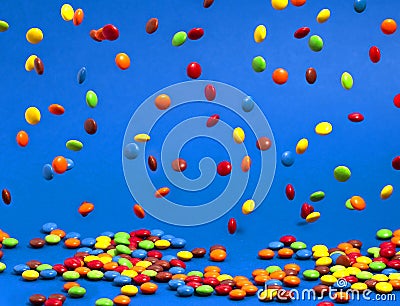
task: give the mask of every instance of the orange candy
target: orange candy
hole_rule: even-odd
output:
[[[351,266],[354,267],[361,269],[359,270],[365,271],[369,269],[369,265],[364,263],[355,263]]]
[[[390,280],[389,283],[393,286],[393,290],[400,290],[400,280]]]
[[[393,232],[393,236],[399,236],[400,238],[400,229],[398,229]]]
[[[293,256],[294,252],[292,249],[288,248],[281,248],[283,249],[279,249],[278,253],[278,257],[281,258],[291,258]]]
[[[137,272],[139,273],[137,274],[139,274],[146,270],[146,268],[141,266],[135,266],[131,269],[133,270]]]
[[[165,94],[162,94],[156,97],[154,102],[156,107],[160,110],[164,110],[168,108],[170,106],[171,102],[171,100],[169,96]]]
[[[355,210],[359,210],[360,211],[365,209],[366,205],[366,204],[363,198],[359,196],[352,196],[350,200],[351,205]]]
[[[131,300],[128,296],[124,295],[120,295],[116,296],[113,300],[113,302],[117,305],[129,305],[129,304]]]
[[[212,277],[216,278],[221,274],[219,273],[214,271],[211,271],[204,273],[204,277]]]
[[[291,3],[295,6],[300,7],[298,6],[303,6],[306,2],[306,0],[291,0]]]
[[[214,249],[210,254],[210,259],[213,261],[219,262],[224,261],[227,255],[227,254],[224,250],[218,249]]]
[[[286,274],[284,271],[280,270],[272,272],[269,276],[271,279],[279,280],[283,280],[285,278]]]
[[[294,270],[298,272],[300,272],[301,268],[299,265],[292,263],[288,264],[287,263],[284,267],[284,270]]]
[[[84,13],[82,9],[77,9],[74,14],[73,19],[73,24],[76,26],[80,25],[82,22],[84,17]]]
[[[79,239],[73,238],[69,238],[64,241],[64,245],[68,248],[77,248],[79,247],[81,243]]]
[[[55,173],[61,174],[63,173],[67,170],[68,164],[67,160],[62,156],[58,156],[54,158],[52,162],[52,167]]]
[[[393,34],[397,29],[397,25],[395,21],[392,19],[385,19],[381,24],[381,29],[384,34],[389,35]]]
[[[400,237],[396,236],[394,236],[393,238],[392,236],[391,242],[395,244],[397,246],[395,247],[400,247]]]
[[[138,204],[135,204],[133,208],[133,210],[135,214],[138,218],[143,219],[145,216],[145,212],[143,208]]]
[[[61,239],[65,237],[66,235],[65,231],[64,231],[60,229],[57,229],[53,230],[49,233],[60,237]]]
[[[155,283],[147,282],[145,283],[143,283],[140,287],[141,292],[144,294],[153,294],[157,291],[158,287]]]
[[[159,189],[155,192],[155,197],[158,198],[160,198],[166,196],[170,191],[171,190],[167,187],[163,187]]]
[[[86,267],[77,267],[74,271],[79,273],[80,276],[84,276],[88,274],[88,273],[92,270]]]
[[[58,104],[51,104],[48,108],[49,112],[52,114],[56,115],[60,115],[64,114],[65,110],[63,106]]]
[[[10,238],[9,234],[0,230],[0,241],[1,243],[4,239],[9,238]]]
[[[346,250],[345,253],[345,254],[356,253],[361,253],[360,249],[356,248],[350,248]]]
[[[259,274],[261,275],[257,275],[254,279],[254,282],[258,285],[265,285],[265,282],[271,279],[269,275],[263,274]]]
[[[103,270],[107,271],[111,271],[118,267],[118,263],[114,262],[107,262],[109,263],[105,263],[103,267]]]
[[[230,299],[235,300],[240,300],[244,299],[245,295],[246,297],[246,292],[243,290],[239,289],[235,289],[231,291],[230,290],[229,295]]]
[[[67,291],[71,288],[76,286],[79,287],[80,287],[80,284],[75,282],[68,282],[63,285],[63,290]]]
[[[221,269],[217,266],[208,266],[204,268],[204,272],[216,272],[220,273],[221,271]]]
[[[115,58],[116,65],[122,70],[125,70],[129,68],[130,66],[130,60],[129,56],[125,53],[118,53]]]
[[[185,281],[185,280],[187,277],[187,275],[183,274],[176,274],[172,276],[172,279],[179,279]]]
[[[286,286],[291,287],[295,287],[299,285],[300,283],[301,282],[299,277],[295,276],[287,276],[283,278],[283,282]]]
[[[78,209],[78,212],[84,217],[85,217],[94,210],[94,205],[92,203],[86,202],[82,202],[82,203]]]
[[[338,248],[342,251],[345,251],[349,249],[353,248],[353,245],[349,243],[345,242],[346,243],[341,243],[336,247]]]
[[[287,82],[288,78],[288,73],[285,69],[281,68],[275,69],[272,75],[272,78],[275,83],[279,85],[285,84]]]
[[[349,294],[347,292],[341,291],[343,292],[336,292],[333,297],[334,299],[337,303],[348,303],[350,300],[351,299]]]
[[[233,279],[234,282],[236,283],[240,281],[248,281],[249,279],[247,277],[243,276],[235,276]]]
[[[259,288],[253,285],[246,285],[242,287],[241,286],[241,290],[245,291],[246,293],[246,295],[254,295],[258,292]]]
[[[258,256],[262,259],[271,259],[275,256],[275,252],[273,250],[269,249],[263,249],[258,252]]]
[[[236,282],[235,280],[235,286],[238,288],[242,288],[244,286],[253,285],[253,283],[247,279],[243,279]]]
[[[27,146],[29,141],[29,137],[27,133],[24,131],[22,130],[18,132],[16,138],[17,144],[22,147],[23,147]]]
[[[257,269],[253,270],[252,274],[253,278],[257,276],[258,275],[269,275],[268,271],[267,271],[263,269]]]

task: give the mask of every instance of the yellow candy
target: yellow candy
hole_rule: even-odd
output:
[[[97,242],[95,245],[95,248],[98,249],[103,249],[101,250],[107,249],[110,244],[110,243],[101,242]]]
[[[332,125],[328,122],[321,122],[317,124],[315,128],[315,132],[319,135],[327,135],[331,133],[332,131]]]
[[[177,258],[183,261],[188,261],[192,259],[193,258],[193,254],[189,251],[181,251],[177,253]]]
[[[351,285],[351,289],[354,290],[359,291],[363,291],[367,289],[368,287],[365,283],[357,282],[358,283],[354,283]]]
[[[327,246],[323,245],[314,245],[312,248],[312,252],[323,251],[329,252],[327,251],[329,250]]]
[[[400,280],[400,273],[391,273],[389,276],[389,280]]]
[[[122,287],[121,288],[121,294],[129,296],[135,296],[138,292],[138,288],[136,286],[132,285],[126,285]]]
[[[299,140],[296,146],[296,153],[298,154],[302,154],[307,150],[308,146],[308,139],[304,138],[300,140]]]
[[[338,270],[336,271],[332,274],[332,275],[338,279],[346,277],[350,275],[347,270]]]
[[[165,249],[169,248],[169,247],[171,243],[167,240],[159,239],[161,240],[158,240],[154,243],[156,248],[159,249]]]
[[[227,274],[222,274],[217,277],[218,281],[223,282],[221,281],[228,280],[232,280],[233,278],[231,275]]]
[[[341,251],[335,251],[331,253],[330,252],[330,256],[334,255],[335,254],[346,255],[345,252]]]
[[[267,34],[267,30],[265,26],[263,25],[258,25],[255,30],[254,33],[254,38],[255,42],[259,43],[265,40]]]
[[[354,276],[361,272],[361,270],[359,268],[355,267],[349,267],[346,269],[349,274],[349,275],[353,275]]]
[[[99,260],[104,264],[111,262],[112,262],[112,257],[110,256],[103,256],[105,257],[100,257]]]
[[[43,37],[43,32],[38,28],[32,28],[27,31],[26,36],[27,41],[32,44],[37,44],[42,41]]]
[[[333,284],[337,282],[337,278],[332,275],[323,275],[320,279],[321,283],[328,286],[332,286]]]
[[[255,202],[252,200],[247,200],[247,202],[246,200],[242,206],[242,213],[246,215],[249,214],[254,211],[255,207]]]
[[[388,276],[387,276],[383,274],[376,274],[374,275],[373,275],[371,279],[381,282],[387,282],[389,280]]]
[[[375,287],[376,291],[380,293],[391,293],[393,291],[393,287],[390,283],[384,282],[380,282],[375,285]]]
[[[278,10],[282,10],[286,8],[288,4],[288,0],[271,0],[271,4],[274,9]]]
[[[306,220],[308,223],[312,223],[316,221],[320,218],[320,213],[318,212],[314,212],[310,213],[306,218]]]
[[[27,122],[28,123],[32,125],[35,125],[39,123],[41,118],[41,114],[38,108],[34,107],[29,107],[25,112],[25,119]]]
[[[30,55],[27,59],[25,63],[25,70],[28,71],[28,72],[33,70],[34,68],[34,60],[38,57],[35,55]]]
[[[393,186],[391,185],[386,185],[381,191],[380,195],[381,199],[385,200],[389,198],[392,195],[393,191]]]
[[[332,259],[329,257],[321,257],[317,259],[315,263],[316,266],[330,266],[332,263]]]
[[[86,263],[90,262],[94,260],[99,260],[101,259],[97,256],[91,255],[89,255],[84,258],[84,262]]]
[[[132,278],[136,277],[139,274],[136,271],[132,270],[125,270],[123,271],[122,271],[121,275],[126,276]]]
[[[234,129],[233,134],[233,138],[235,142],[239,144],[243,143],[243,142],[245,138],[245,134],[242,128],[238,127]]]
[[[69,4],[63,4],[61,8],[61,17],[66,21],[71,21],[73,19],[74,15],[74,11],[73,7]]]
[[[328,9],[323,9],[318,13],[317,18],[316,17],[318,23],[323,23],[327,21],[330,17],[330,10]]]
[[[361,257],[357,257],[356,260],[357,263],[362,263],[367,264],[369,265],[372,261],[372,259],[368,257],[364,256],[359,256]]]
[[[260,301],[272,301],[278,293],[278,290],[274,289],[266,289],[268,290],[263,290],[258,296],[258,297]]]
[[[140,261],[136,263],[136,266],[147,268],[152,265],[152,262],[143,260],[144,261]]]
[[[30,281],[31,281],[35,280],[39,278],[39,272],[38,272],[35,270],[27,270],[22,273],[23,280],[24,279]]]
[[[318,259],[323,257],[327,257],[329,256],[329,252],[327,251],[319,250],[313,253],[313,257],[314,259]]]
[[[96,239],[97,242],[105,242],[109,243],[111,242],[111,238],[107,236],[98,236]]]
[[[134,140],[137,142],[146,142],[150,140],[150,136],[147,134],[138,134],[134,136]]]

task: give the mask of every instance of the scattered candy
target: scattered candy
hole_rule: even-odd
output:
[[[52,168],[54,172],[58,174],[62,174],[67,170],[68,164],[67,160],[62,156],[58,156],[54,158],[52,162]]]
[[[17,144],[22,147],[23,147],[27,146],[29,142],[29,138],[28,134],[24,131],[20,131],[17,133],[16,140]]]
[[[352,113],[348,115],[348,119],[352,122],[362,122],[364,120],[364,116],[360,113],[354,112],[356,113]]]
[[[168,108],[170,106],[171,102],[171,100],[169,96],[165,94],[160,94],[162,95],[157,96],[154,102],[156,107],[160,110],[164,110]]]
[[[132,160],[138,157],[140,151],[138,145],[135,143],[127,143],[129,144],[125,145],[123,152],[125,157],[130,160]]]
[[[321,122],[317,124],[315,128],[315,132],[319,135],[327,135],[331,133],[332,131],[332,125],[328,122]]]
[[[60,115],[64,114],[65,110],[63,106],[59,104],[51,104],[48,108],[49,112],[52,114],[56,115]]]
[[[319,23],[323,23],[327,21],[330,17],[330,10],[328,9],[322,9],[318,14],[316,18],[317,22]]]
[[[268,150],[271,146],[272,145],[271,140],[267,137],[263,136],[258,139],[256,143],[256,146],[259,150],[264,151]]]
[[[143,208],[138,204],[135,204],[133,208],[135,214],[138,218],[143,219],[145,216],[145,212]]]
[[[309,215],[314,212],[314,207],[311,205],[307,203],[304,203],[301,208],[301,218],[306,219],[308,215]]]
[[[201,38],[204,34],[204,30],[201,28],[194,28],[190,30],[187,35],[189,39],[193,40],[197,40]]]
[[[306,75],[306,81],[310,84],[314,84],[316,82],[317,76],[316,70],[313,68],[311,67],[307,69],[306,72],[305,77]]]
[[[310,32],[310,28],[306,27],[302,27],[298,29],[297,29],[294,34],[294,37],[298,39],[301,39],[307,36]]]
[[[158,198],[164,197],[169,194],[170,190],[168,187],[163,187],[159,189],[158,189],[155,194],[155,197]]]
[[[235,218],[230,218],[228,222],[228,231],[230,234],[234,234],[236,232],[237,228],[237,223]]]
[[[26,36],[26,38],[28,42],[32,44],[36,44],[40,43],[43,39],[43,32],[38,28],[31,28],[27,31]]]
[[[389,35],[393,34],[397,29],[397,25],[395,21],[392,19],[385,19],[381,24],[381,30],[384,34]]]
[[[221,176],[226,176],[230,174],[232,169],[231,163],[227,161],[223,161],[219,163],[217,167],[217,173]]]
[[[387,185],[383,187],[380,193],[380,195],[381,199],[385,200],[389,198],[392,195],[393,191],[393,186],[391,185]]]
[[[84,217],[85,217],[94,210],[94,205],[92,203],[86,202],[82,202],[78,209],[78,212]]]
[[[39,57],[36,57],[34,60],[34,68],[36,72],[38,75],[42,75],[44,72],[44,65],[42,61]]]
[[[310,201],[314,202],[318,202],[324,199],[325,197],[325,193],[322,191],[317,191],[313,193],[310,196]]]
[[[83,147],[83,143],[77,140],[68,140],[66,143],[66,148],[73,151],[80,151]]]
[[[255,202],[252,200],[248,200],[244,202],[242,206],[242,213],[246,215],[249,214],[254,211],[255,207]]]
[[[0,20],[0,32],[4,32],[8,30],[9,29],[9,25],[6,21]]]
[[[97,131],[97,124],[94,119],[90,118],[89,118],[85,120],[84,124],[84,128],[86,132],[90,135],[92,135],[96,133]]]
[[[363,198],[359,196],[353,196],[352,198],[351,196],[350,202],[351,206],[356,210],[358,210],[360,211],[365,209],[366,205],[366,204]]]
[[[266,68],[266,63],[265,59],[261,56],[256,56],[255,58],[254,56],[252,63],[252,67],[255,72],[263,72]]]
[[[102,34],[106,40],[114,41],[114,40],[118,39],[119,35],[119,31],[115,26],[111,24],[106,24],[102,29]]]
[[[299,7],[304,5],[306,2],[306,0],[291,0],[291,3],[295,6]]]
[[[174,171],[178,172],[182,172],[187,169],[187,164],[185,160],[181,158],[176,158],[172,163],[172,167]]]
[[[295,190],[293,186],[294,185],[288,184],[287,183],[285,190],[286,198],[287,196],[288,200],[293,200],[295,196]]]
[[[138,134],[134,136],[134,140],[137,142],[148,142],[150,140],[150,136],[147,134],[145,134],[141,133],[143,134]]]
[[[39,123],[41,118],[41,114],[38,108],[34,107],[30,107],[26,109],[25,114],[25,119],[27,122],[28,123],[32,125],[35,125]]]
[[[122,69],[120,70],[125,70],[129,68],[130,66],[130,60],[129,56],[125,53],[118,53],[115,58],[115,62],[118,68]]]
[[[345,182],[350,178],[351,174],[351,172],[349,168],[345,166],[339,166],[334,169],[334,176],[337,181],[341,182]]]
[[[241,168],[243,172],[248,172],[250,170],[251,164],[251,160],[250,156],[246,156],[242,159]]]
[[[155,157],[151,155],[148,158],[148,164],[151,171],[156,171],[157,167],[157,161]]]
[[[87,71],[85,67],[83,67],[78,71],[77,76],[77,78],[78,84],[82,84],[85,81],[86,77]]]
[[[34,62],[37,57],[36,55],[30,55],[27,59],[25,63],[25,70],[28,71],[32,71],[34,68]]]
[[[11,194],[9,190],[7,189],[3,189],[2,192],[2,199],[5,204],[8,205],[11,203]]]
[[[216,97],[216,91],[215,87],[211,84],[207,84],[209,85],[206,85],[205,90],[205,96],[208,101],[213,101]]]
[[[307,151],[308,145],[308,139],[304,138],[303,138],[299,140],[296,146],[296,152],[297,154],[301,154],[305,153],[306,149]]]
[[[54,175],[54,172],[52,166],[50,164],[46,164],[43,166],[42,173],[43,177],[47,180],[49,180],[53,179]]]
[[[74,15],[74,11],[73,7],[69,4],[63,4],[61,8],[61,17],[62,17],[64,21],[70,21],[72,20]]]
[[[182,31],[178,31],[180,32],[175,33],[172,40],[172,45],[176,47],[184,44],[187,38],[187,36],[186,32]]]
[[[320,213],[318,212],[314,212],[310,213],[308,216],[307,214],[306,220],[308,223],[312,223],[316,221],[320,218]]]
[[[256,43],[259,43],[264,41],[266,37],[267,33],[267,29],[266,29],[265,25],[258,25],[255,30],[254,33],[254,39]]]
[[[357,13],[362,13],[366,8],[366,2],[367,4],[366,0],[354,0],[354,8]]]
[[[157,31],[159,22],[157,18],[151,18],[147,21],[145,29],[148,34],[152,34]]]
[[[83,21],[84,17],[84,13],[82,9],[80,9],[80,8],[76,10],[73,17],[73,23],[75,26],[79,26]]]
[[[373,63],[378,63],[380,61],[381,55],[379,48],[375,46],[372,46],[369,51],[369,55],[370,59]]]
[[[240,144],[244,142],[245,138],[245,134],[242,128],[238,127],[236,127],[233,131],[233,138],[236,143]]]
[[[311,50],[315,52],[318,52],[322,50],[323,46],[323,41],[321,37],[317,35],[312,35],[309,39],[308,43]]]
[[[210,116],[206,123],[207,128],[208,127],[212,127],[215,126],[218,122],[220,118],[221,117],[217,114],[213,114],[215,115]]]
[[[396,170],[400,170],[400,156],[396,156],[398,157],[393,158],[392,163],[392,167]]]
[[[187,74],[189,78],[195,79],[199,78],[202,72],[202,70],[200,64],[196,62],[191,62],[187,67]]]
[[[203,7],[205,8],[209,8],[214,2],[214,0],[204,0],[203,3]]]
[[[293,165],[295,160],[295,156],[291,151],[287,151],[283,153],[281,157],[281,161],[284,166],[289,167]]]
[[[288,78],[288,73],[285,69],[281,68],[275,69],[272,75],[272,78],[275,83],[279,85],[285,84],[287,82]]]
[[[350,73],[346,72],[344,72],[341,77],[341,84],[344,89],[349,90],[353,87],[353,79]]]
[[[288,4],[288,0],[271,0],[271,4],[274,9],[278,10],[282,10],[286,8]]]
[[[250,96],[245,97],[242,101],[242,108],[245,112],[249,112],[253,110],[255,104],[253,100]]]
[[[86,92],[86,103],[89,107],[94,108],[96,107],[98,103],[98,99],[97,95],[94,91],[90,90]]]

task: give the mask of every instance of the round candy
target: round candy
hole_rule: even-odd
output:
[[[359,196],[354,196],[350,198],[350,203],[353,208],[357,210],[364,210],[366,206],[366,204],[363,198]]]
[[[42,75],[44,72],[44,65],[41,59],[37,57],[34,60],[34,68],[36,72],[38,75]]]
[[[4,32],[8,30],[9,26],[9,25],[6,21],[0,20],[0,32]]]
[[[157,167],[157,161],[155,157],[151,155],[148,158],[148,164],[151,171],[156,171]]]
[[[298,29],[297,29],[294,34],[294,37],[298,39],[300,39],[306,37],[310,32],[310,28],[306,27],[302,27]]]
[[[230,291],[229,294],[230,299],[235,300],[242,300],[244,299],[246,295],[246,291],[245,291],[241,289],[234,289]]]
[[[74,286],[68,290],[68,294],[70,297],[77,298],[83,297],[86,293],[86,289],[82,287],[78,286]]]
[[[230,218],[228,222],[228,231],[230,234],[234,234],[236,232],[237,228],[237,223],[235,218]]]
[[[265,26],[266,25],[258,25],[255,30],[254,33],[254,39],[256,43],[259,43],[265,40],[267,34],[267,30]]]
[[[154,102],[156,107],[161,110],[165,110],[166,109],[170,106],[171,102],[171,100],[169,96],[165,94],[160,94],[162,95],[157,96]]]
[[[264,151],[268,150],[270,148],[272,144],[271,140],[267,137],[263,136],[258,139],[256,143],[256,146],[259,150]]]
[[[242,128],[238,127],[233,130],[233,138],[235,142],[239,144],[244,142],[245,138],[245,134]]]
[[[310,213],[308,216],[307,214],[306,220],[308,223],[312,223],[316,221],[320,218],[320,213],[318,212],[314,212]]]
[[[393,158],[392,163],[392,167],[396,170],[400,170],[400,156],[396,156],[398,157]]]
[[[181,158],[176,158],[172,163],[172,169],[177,172],[182,172],[187,169],[187,164],[185,160]]]
[[[36,55],[30,55],[27,59],[25,63],[25,70],[28,71],[28,72],[33,70],[34,68],[34,62],[37,57]]]
[[[301,218],[306,219],[306,218],[310,213],[314,212],[314,207],[311,205],[307,203],[304,203],[301,208]]]
[[[271,4],[274,9],[278,10],[282,10],[286,8],[288,4],[288,0],[271,0]]]
[[[129,56],[125,53],[118,53],[115,58],[115,62],[118,68],[122,69],[120,70],[125,70],[129,68],[130,66],[130,60]]]
[[[33,281],[38,279],[40,274],[38,274],[40,273],[34,270],[27,270],[22,273],[22,278],[25,280],[29,281]]]
[[[330,10],[328,9],[322,9],[318,14],[316,18],[317,22],[319,23],[323,23],[327,21],[330,17]]]
[[[193,295],[194,291],[194,288],[186,285],[182,285],[177,288],[177,292],[179,296],[186,297]]]
[[[30,28],[27,32],[26,34],[26,38],[29,43],[33,44],[37,44],[42,41],[43,37],[43,32],[38,28]]]
[[[108,298],[99,298],[101,299],[97,299],[95,303],[95,306],[113,306],[114,304],[112,300]]]
[[[92,135],[96,133],[97,131],[97,124],[94,119],[90,118],[89,118],[85,120],[84,124],[84,128],[86,132],[90,135]]]
[[[214,291],[213,287],[209,285],[202,285],[196,288],[196,293],[199,295],[203,296],[207,296],[211,295]]]
[[[308,43],[311,50],[315,52],[318,52],[322,50],[323,46],[323,41],[321,37],[317,35],[312,35],[309,39]]]
[[[102,29],[102,34],[106,40],[114,41],[115,40],[119,37],[119,31],[115,26],[111,24],[106,24]]]
[[[315,127],[315,132],[319,135],[327,135],[331,133],[332,131],[332,125],[328,122],[319,122]]]
[[[306,0],[291,0],[291,3],[295,6],[299,7],[304,5],[306,2]]]
[[[381,229],[377,231],[376,235],[378,239],[389,239],[391,238],[393,234],[391,230],[387,229]]]
[[[230,174],[232,169],[231,163],[227,161],[223,161],[219,163],[217,167],[217,173],[221,176],[226,176]]]
[[[206,86],[204,91],[205,95],[205,96],[208,101],[213,101],[216,97],[216,90],[214,86],[210,84],[209,84],[207,85]]]
[[[397,25],[395,21],[392,19],[385,19],[381,24],[381,30],[384,34],[389,35],[393,34],[397,29]]]
[[[334,169],[334,176],[337,181],[341,182],[345,182],[350,178],[351,174],[351,172],[349,168],[345,166],[339,166]]]
[[[218,122],[220,118],[221,117],[217,114],[213,114],[215,115],[210,116],[207,121],[206,124],[207,127],[211,127],[215,126]]]
[[[146,282],[140,286],[140,289],[143,294],[153,294],[157,291],[158,287],[156,284],[150,282]]]
[[[72,151],[80,151],[83,147],[83,143],[77,140],[70,140],[66,142],[66,148]]]
[[[65,172],[67,170],[68,164],[67,160],[62,156],[58,156],[54,158],[52,162],[52,168],[55,173],[61,174]]]
[[[97,95],[94,91],[90,90],[86,92],[86,102],[89,107],[94,108],[96,107],[98,103],[98,99]]]
[[[84,217],[85,217],[94,210],[94,205],[92,203],[86,202],[82,202],[78,209],[78,212]]]
[[[248,200],[244,202],[242,206],[242,213],[246,215],[249,214],[254,211],[255,207],[255,202],[252,200]]]
[[[52,168],[50,164],[45,164],[42,169],[42,173],[43,177],[47,180],[51,180],[54,176],[53,168]]]
[[[392,292],[393,291],[393,287],[391,283],[384,282],[380,282],[375,285],[375,288],[378,293],[387,294]]]
[[[381,199],[385,200],[389,198],[392,195],[393,191],[393,186],[391,185],[385,185],[387,186],[383,187],[380,193],[380,195]]]
[[[172,39],[172,45],[176,47],[179,46],[186,42],[187,36],[186,32],[182,31],[179,32],[175,33]]]
[[[275,83],[279,85],[285,84],[287,82],[288,78],[288,73],[285,69],[281,68],[275,69],[272,75],[272,78]]]
[[[381,55],[379,48],[375,46],[372,46],[369,51],[369,55],[370,59],[373,63],[378,63],[380,61]]]
[[[48,108],[49,112],[55,115],[60,115],[64,114],[65,110],[63,106],[59,104],[51,104]]]
[[[0,274],[2,272],[6,269],[6,265],[4,263],[0,262]]]
[[[87,68],[83,67],[78,71],[77,76],[78,85],[79,84],[81,84],[85,81],[87,72],[86,73],[86,69]]]
[[[127,143],[129,144],[125,145],[123,152],[124,152],[124,155],[127,159],[132,160],[138,157],[140,151],[138,145],[135,143]]]
[[[147,21],[145,29],[148,34],[152,34],[157,31],[159,22],[157,18],[151,18]]]
[[[251,164],[251,160],[250,156],[245,156],[242,160],[241,164],[241,168],[243,172],[248,172],[250,170]]]
[[[341,84],[344,89],[349,90],[353,87],[353,79],[350,73],[346,72],[344,72],[341,77]]]
[[[69,4],[63,4],[61,8],[61,17],[66,21],[70,21],[72,20],[74,15],[74,11],[73,7]]]
[[[196,62],[192,62],[188,64],[187,69],[187,74],[189,78],[195,79],[199,78],[202,72],[202,70],[200,64]]]
[[[252,63],[252,67],[255,72],[263,72],[266,68],[266,63],[265,59],[261,56],[256,56],[255,58],[254,56]]]
[[[295,190],[293,186],[294,185],[288,184],[287,183],[285,190],[286,198],[287,196],[288,200],[293,200],[295,196]]]
[[[191,29],[188,33],[188,38],[192,40],[197,40],[201,38],[204,34],[204,30],[201,28],[195,28]]]
[[[40,294],[34,294],[29,297],[29,302],[34,305],[43,305],[46,300],[47,300],[45,296]]]
[[[354,5],[353,3],[354,9],[357,13],[362,13],[366,8],[367,1],[365,0],[354,0]]]
[[[249,112],[253,109],[255,104],[251,97],[249,96],[245,97],[242,101],[242,108],[245,112]]]
[[[352,122],[360,122],[364,120],[364,116],[360,113],[352,113],[348,115],[348,119]]]
[[[284,166],[289,167],[293,165],[295,160],[295,156],[291,151],[287,151],[283,153],[281,157],[281,161]]]
[[[313,68],[311,67],[307,69],[306,72],[305,77],[306,75],[306,81],[310,84],[314,84],[316,82],[317,76],[316,70]]]
[[[79,8],[80,9],[77,9],[74,13],[73,20],[73,24],[76,26],[80,25],[83,22],[84,14],[83,10]]]
[[[30,107],[26,109],[25,114],[25,119],[27,122],[28,123],[32,125],[35,125],[39,123],[41,118],[41,114],[38,108],[34,107]]]

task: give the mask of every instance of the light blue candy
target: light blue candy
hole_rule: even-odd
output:
[[[386,275],[388,276],[393,273],[397,273],[399,272],[395,269],[391,268],[385,268],[385,269],[381,271],[381,273]]]
[[[93,250],[91,248],[87,247],[84,247],[77,249],[77,252],[85,252],[89,253]]]
[[[44,270],[40,272],[40,276],[44,279],[53,279],[57,276],[57,272],[55,270],[51,269],[48,269]]]
[[[185,281],[177,279],[173,279],[168,282],[168,284],[170,289],[175,290],[179,287],[183,285],[185,285]]]
[[[54,230],[58,228],[57,224],[52,222],[51,222],[44,224],[42,227],[42,232],[47,233],[49,233]]]
[[[54,176],[54,172],[52,166],[49,164],[45,164],[42,169],[42,175],[44,178],[44,179],[48,180],[52,180]]]
[[[293,165],[295,160],[295,156],[293,152],[289,151],[287,151],[283,153],[281,157],[281,161],[284,166],[289,167]]]
[[[168,272],[170,272],[172,274],[183,274],[185,271],[185,269],[181,267],[173,267],[169,269]]]
[[[20,275],[25,271],[30,270],[30,267],[25,264],[19,264],[13,267],[15,268],[13,268],[14,272],[18,275]]]
[[[122,287],[122,286],[131,284],[131,280],[132,281],[130,277],[124,276],[118,276],[113,279],[113,283],[115,286],[119,286]]]
[[[85,81],[87,72],[86,73],[86,69],[87,68],[83,67],[78,71],[77,76],[78,85],[79,84],[81,84]]]
[[[187,297],[193,295],[194,291],[194,288],[186,285],[185,285],[177,287],[177,291],[178,295],[182,297]]]
[[[115,271],[106,271],[103,276],[104,279],[108,281],[112,281],[117,277],[122,275],[119,272]]]
[[[127,159],[132,160],[138,157],[139,153],[139,148],[137,144],[135,143],[129,143],[124,147],[123,151],[124,155]]]
[[[74,232],[70,232],[66,234],[65,239],[75,238],[76,239],[80,239],[81,235],[80,233]]]
[[[284,244],[282,242],[278,241],[272,241],[274,242],[270,242],[268,245],[268,249],[269,248],[273,250],[277,250],[280,249],[284,247]]]
[[[120,258],[121,260],[121,257],[119,256],[114,256],[112,259],[113,262],[118,262]]]
[[[132,252],[131,256],[136,258],[143,259],[147,257],[147,251],[146,251],[142,249],[137,249]]]
[[[170,243],[175,237],[175,236],[167,234],[160,237],[162,238],[160,239],[164,240],[168,240]]]
[[[284,284],[279,280],[272,279],[270,280],[269,280],[265,282],[265,286],[269,286],[276,285],[281,286]]]
[[[341,279],[339,280],[332,285],[333,288],[338,289],[346,290],[350,288],[351,286],[351,284],[344,279]]]
[[[114,233],[110,231],[106,231],[102,233],[101,232],[100,236],[105,236],[111,238],[115,237],[114,236]]]
[[[173,259],[177,259],[177,257],[173,255],[164,255],[162,258],[162,260],[168,261],[168,262]]]
[[[85,239],[81,240],[81,245],[85,247],[93,247],[96,243],[96,239],[92,238],[83,238]]]
[[[72,159],[66,158],[67,164],[67,171],[72,169],[74,167],[74,163]]]
[[[254,104],[255,104],[253,100],[252,101],[252,97],[248,96],[246,97],[242,100],[242,108],[245,112],[249,112],[254,108]]]
[[[181,248],[185,247],[186,243],[186,240],[185,240],[181,238],[175,238],[171,239],[171,247],[174,248]]]
[[[92,255],[96,255],[94,256],[101,254],[105,252],[101,249],[94,249],[96,250],[93,250],[88,254]]]
[[[151,231],[151,235],[154,236],[160,237],[164,235],[164,231],[163,231],[159,229],[154,229],[152,230]]]
[[[301,249],[303,250],[298,250],[295,254],[296,258],[298,259],[302,259],[302,260],[311,258],[312,254],[312,251],[307,249]]]

